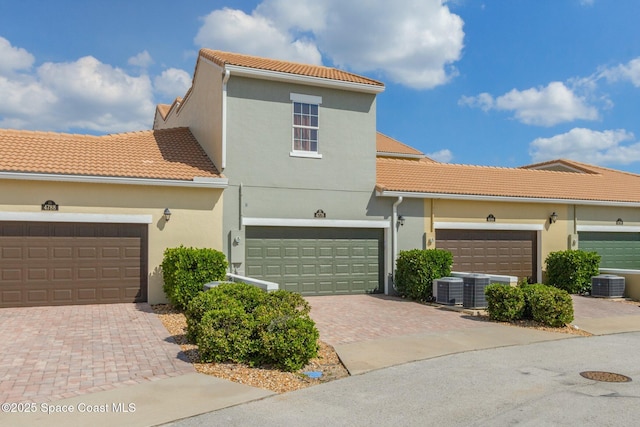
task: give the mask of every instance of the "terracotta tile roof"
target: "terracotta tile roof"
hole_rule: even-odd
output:
[[[580,173],[521,168],[505,168],[447,164],[434,162],[387,158],[377,158],[377,190],[382,191],[390,191],[460,195],[548,199],[640,203],[640,175],[569,161],[565,162],[593,172],[589,173]]]
[[[377,131],[376,140],[376,149],[379,155],[383,156],[386,154],[394,156],[397,155],[401,157],[403,155],[408,155],[411,157],[424,157],[424,153],[399,141]],[[432,161],[432,159],[427,159]]]
[[[219,51],[204,48],[200,50],[200,56],[213,62],[222,67],[229,65],[297,75],[311,77],[375,86],[384,87],[383,83],[372,79],[330,67],[304,64],[280,60],[271,59],[242,54]]]
[[[192,180],[196,177],[217,178],[221,176],[188,128],[177,128],[173,129],[135,132],[100,136],[16,130],[0,130],[0,172],[13,172],[118,177],[181,180]]]
[[[173,105],[167,104],[158,104],[157,107],[156,106],[158,112],[163,120],[166,119],[168,113],[172,106]]]

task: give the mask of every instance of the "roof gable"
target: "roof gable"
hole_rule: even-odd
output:
[[[395,157],[419,159],[424,158],[433,161],[432,159],[426,158],[424,154],[420,151],[401,142],[379,132],[376,133],[376,145],[377,155],[383,157]]]

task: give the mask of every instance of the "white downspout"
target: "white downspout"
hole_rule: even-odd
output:
[[[404,197],[399,196],[397,200],[393,203],[392,208],[392,221],[391,225],[392,233],[392,257],[391,264],[392,262],[391,271],[392,284],[395,291],[395,276],[396,264],[395,262],[397,258],[398,248],[398,216],[397,209],[398,205],[402,203]],[[388,294],[388,290],[384,293]]]
[[[230,76],[230,71],[227,69],[225,69],[223,78],[222,83],[223,84],[222,89],[222,139],[221,168],[223,171],[226,167],[227,139],[227,84],[229,80]]]

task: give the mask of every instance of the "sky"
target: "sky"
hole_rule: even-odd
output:
[[[241,0],[208,1],[124,0],[94,1],[61,0],[0,0],[0,128],[102,134],[151,129],[156,105],[184,95],[190,86],[198,51],[201,47],[335,67],[382,81],[386,90],[377,97],[377,130],[414,147],[436,160],[453,163],[511,167],[564,158],[640,174],[640,1],[632,0]]]

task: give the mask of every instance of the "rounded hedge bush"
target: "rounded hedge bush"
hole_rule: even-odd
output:
[[[536,321],[552,327],[561,327],[573,321],[574,317],[573,303],[571,297],[568,292],[554,287],[546,286],[536,287],[531,292],[529,299],[529,303],[531,307],[532,318]]]
[[[301,369],[313,358],[317,356],[319,334],[312,319],[308,315],[298,311],[291,312],[291,306],[275,304],[262,305],[256,309],[257,341],[256,347],[258,350],[254,360],[262,364],[271,365],[285,371],[295,371]]]
[[[426,301],[432,298],[433,294],[432,292],[433,280],[439,278],[448,276],[451,271],[451,266],[453,262],[453,256],[449,251],[438,249],[431,249],[425,250],[413,249],[415,250],[401,251],[396,261],[396,269],[394,281],[397,292],[402,296],[421,301]]]
[[[256,365],[269,365],[285,371],[293,371],[303,368],[312,358],[317,356],[319,334],[313,321],[309,316],[310,304],[299,294],[283,290],[267,293],[254,286],[242,283],[225,283],[202,293],[191,300],[185,313],[187,320],[187,338],[198,345],[201,361],[206,362],[219,362],[230,361]]]
[[[253,341],[252,337],[255,326],[255,321],[253,316],[245,311],[240,303],[230,298],[225,306],[207,311],[203,316],[198,325],[196,342],[200,356],[201,362],[224,362],[228,361],[239,362],[245,362],[247,358],[253,351]]]
[[[203,290],[203,285],[209,282],[223,280],[226,276],[226,271],[228,264],[223,253],[213,249],[204,248],[198,249],[181,246],[177,248],[169,248],[165,250],[162,264],[163,288],[168,300],[178,309],[184,310],[192,299]]]
[[[491,284],[485,288],[485,294],[488,307],[487,310],[490,318],[494,320],[508,322],[521,319],[525,311],[525,298],[521,288],[500,284]]]
[[[201,320],[208,311],[215,310],[222,308],[229,304],[238,303],[246,313],[252,313],[267,297],[267,293],[258,287],[243,283],[223,283],[205,292],[202,292],[192,299],[185,312],[185,316],[187,321],[187,338],[191,341],[195,341],[198,334],[198,328]]]
[[[591,278],[599,274],[599,265],[602,257],[596,252],[588,252],[580,250],[564,250],[550,253],[545,260],[547,268],[547,284],[564,290],[571,294],[584,294],[591,292]]]

